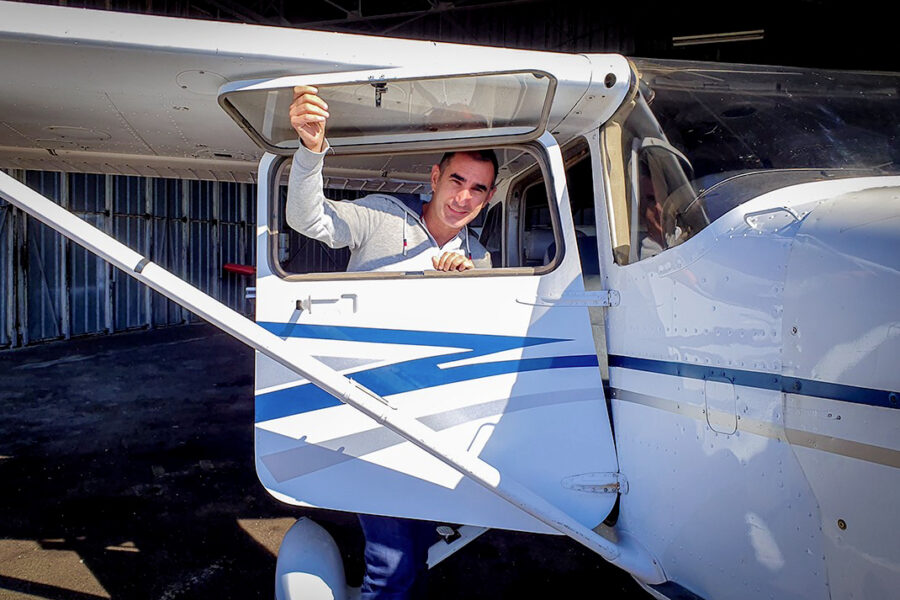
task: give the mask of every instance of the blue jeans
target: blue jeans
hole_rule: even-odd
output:
[[[438,538],[433,522],[360,514],[359,519],[365,538],[365,548],[364,557],[366,569],[361,590],[361,600],[405,600],[425,597],[425,590],[428,548]]]

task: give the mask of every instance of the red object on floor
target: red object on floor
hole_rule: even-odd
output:
[[[238,274],[251,276],[255,275],[256,271],[255,267],[251,265],[243,265],[231,263],[225,263],[223,266],[223,270],[229,272],[238,273]]]

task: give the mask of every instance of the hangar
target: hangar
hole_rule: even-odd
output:
[[[483,0],[455,2],[412,1],[324,0],[294,4],[262,0],[250,3],[221,0],[108,1],[58,2],[65,6],[473,44],[566,52],[616,52],[631,56],[816,67],[830,69],[897,70],[896,54],[888,48],[887,20],[872,19],[864,5],[849,11],[844,4],[822,0],[795,0],[757,4],[753,11],[733,14],[721,11],[718,2],[697,2],[686,5],[655,1],[627,4],[556,3],[543,0]],[[81,131],[69,124],[32,134],[33,151],[26,156],[3,154],[0,167],[239,311],[251,310],[244,298],[247,277],[228,265],[254,265],[253,224],[255,189],[250,156],[213,147],[196,148],[194,152],[218,165],[207,171],[163,172],[124,166],[119,174],[99,175],[77,160],[63,161],[60,152],[103,140],[103,132]],[[3,303],[0,313],[0,349],[21,347],[45,341],[180,324],[195,320],[190,314],[21,215],[0,200],[0,257]],[[0,131],[1,140],[19,135],[7,127]],[[15,68],[13,57],[4,56],[5,68]],[[233,165],[245,161],[237,173]]]
[[[58,128],[35,140],[36,153],[12,160],[3,166],[17,177],[187,279],[235,309],[250,313],[241,266],[255,264],[252,241],[255,188],[253,177],[236,171],[212,174],[200,172],[182,173],[122,170],[118,175],[97,175],[86,165],[69,164],[59,155],[97,132]],[[560,50],[615,50],[633,54],[667,54],[693,47],[698,54],[681,57],[766,61],[767,55],[758,49],[779,36],[779,27],[765,23],[725,28],[712,24],[698,30],[667,31],[646,37],[639,15],[609,13],[609,21],[568,8],[553,12],[553,19],[545,18],[548,6],[540,2],[430,4],[426,7],[393,6],[373,14],[362,3],[352,10],[325,1],[313,18],[301,18],[273,5],[251,7],[221,1],[213,5],[177,4],[165,7],[171,14],[269,24],[366,31],[392,35]],[[0,318],[0,347],[31,350],[45,342],[69,339],[74,344],[90,336],[127,331],[139,332],[192,322],[193,316],[139,285],[4,205],[0,206],[2,230],[0,260],[4,266],[4,309]],[[214,149],[197,149],[212,161],[241,158]],[[824,65],[824,52],[797,57],[798,63]],[[828,12],[830,6],[801,2],[801,8]],[[827,66],[846,66],[851,59],[844,53]],[[511,9],[524,11],[513,19],[509,19]],[[829,27],[819,26],[819,34],[829,35]],[[151,10],[150,6],[123,8]]]

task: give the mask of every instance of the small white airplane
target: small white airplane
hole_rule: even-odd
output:
[[[0,167],[257,181],[256,321],[249,321],[5,174],[0,176],[0,196],[256,349],[256,464],[260,482],[278,499],[303,506],[418,518],[455,524],[429,554],[433,566],[489,527],[569,536],[626,570],[655,598],[889,598],[900,589],[900,150],[898,75],[638,60],[607,54],[567,55],[185,20],[0,2]],[[348,198],[370,193],[426,195],[429,169],[444,150],[491,147],[501,156],[498,189],[476,232],[493,256],[494,268],[464,272],[344,273],[345,256],[288,231],[283,216],[286,175],[297,140],[286,115],[293,87],[314,83],[331,108],[325,187]],[[304,518],[287,533],[277,563],[276,598],[346,598],[350,593],[333,539]]]

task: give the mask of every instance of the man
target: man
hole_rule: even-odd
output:
[[[327,106],[313,86],[295,87],[290,113],[291,123],[302,142],[295,155],[290,177],[286,211],[287,222],[291,227],[332,247],[350,247],[351,253],[348,271],[420,271],[429,268],[445,271],[462,271],[478,267],[491,267],[490,255],[474,236],[469,236],[467,226],[490,201],[495,191],[497,160],[493,151],[447,153],[431,170],[432,200],[427,203],[406,203],[390,195],[374,194],[353,202],[334,202],[324,198],[321,168],[326,149],[325,126],[329,115]],[[423,597],[428,546],[436,539],[434,523],[368,515],[358,515],[366,539],[365,556],[366,571],[362,588],[362,600]]]
[[[460,271],[491,266],[489,253],[466,227],[490,201],[494,193],[497,164],[493,151],[459,152],[445,154],[439,165],[434,165],[431,172],[432,200],[427,203],[407,203],[389,195],[374,194],[353,202],[336,202],[325,199],[322,190],[322,161],[327,148],[325,125],[329,116],[327,104],[318,96],[316,87],[300,86],[295,88],[290,113],[291,123],[302,141],[295,155],[289,185],[286,213],[287,222],[292,228],[333,248],[350,247],[351,253],[348,271],[414,271],[432,268],[444,271]]]

